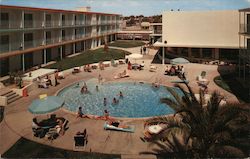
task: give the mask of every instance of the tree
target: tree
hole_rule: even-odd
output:
[[[192,157],[204,158],[209,157],[247,157],[249,148],[250,147],[248,135],[250,128],[250,111],[248,106],[243,104],[229,103],[222,106],[220,104],[222,99],[218,92],[212,93],[211,98],[206,105],[204,98],[204,94],[200,90],[200,97],[199,102],[195,97],[193,92],[189,86],[185,83],[189,92],[184,91],[184,88],[179,85],[175,85],[182,91],[183,96],[181,98],[172,88],[168,88],[174,99],[165,98],[161,100],[173,108],[176,112],[173,117],[156,117],[147,121],[148,125],[163,123],[167,125],[161,132],[153,137],[153,142],[162,142],[170,147],[164,152],[167,154],[172,154],[182,156],[188,154]]]

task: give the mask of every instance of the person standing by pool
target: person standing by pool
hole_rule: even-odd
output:
[[[82,110],[82,107],[79,107],[78,110],[77,114],[77,118],[80,117],[81,118],[86,117],[86,114],[85,116]]]
[[[109,118],[109,113],[105,108],[104,112],[104,116],[105,120],[108,120]]]
[[[128,70],[131,70],[132,69],[132,65],[130,61],[128,61]]]

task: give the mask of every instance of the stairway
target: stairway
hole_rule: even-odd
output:
[[[4,96],[7,97],[7,105],[23,97],[17,94],[13,91],[8,89],[3,89],[2,91],[1,89],[0,96]]]

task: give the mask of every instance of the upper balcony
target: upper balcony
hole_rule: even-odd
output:
[[[250,24],[240,24],[240,29],[239,33],[242,34],[250,35]]]

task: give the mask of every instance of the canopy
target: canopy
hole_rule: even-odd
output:
[[[175,58],[169,61],[171,62],[169,63],[174,64],[183,64],[190,63],[187,59],[183,58]]]
[[[42,99],[39,99],[33,100],[31,104],[28,109],[31,113],[36,114],[44,114],[52,112],[58,109],[63,105],[64,101],[60,97],[56,96],[49,96]]]

